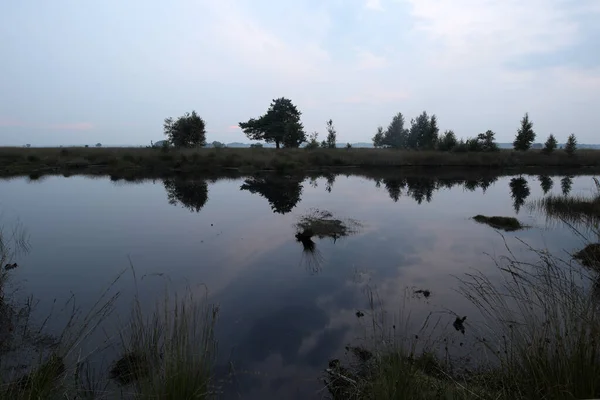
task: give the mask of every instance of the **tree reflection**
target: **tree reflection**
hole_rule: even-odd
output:
[[[173,205],[181,204],[183,207],[188,209],[192,212],[199,212],[205,205],[208,199],[208,187],[206,181],[202,180],[191,180],[169,179],[165,179],[163,183],[167,193],[169,203]]]
[[[544,175],[539,175],[538,178],[540,182],[541,187],[545,195],[546,194],[553,188],[553,181],[551,177]]]
[[[573,178],[572,176],[566,176],[561,179],[561,187],[562,193],[564,196],[568,196],[572,190]]]
[[[530,194],[530,191],[527,180],[522,177],[517,178],[512,178],[510,182],[511,197],[513,198],[513,205],[516,213],[519,214],[520,208],[524,205],[525,201]]]
[[[290,213],[300,200],[302,193],[302,181],[296,178],[275,176],[267,177],[253,177],[245,180],[244,184],[241,185],[240,190],[246,190],[254,194],[258,194],[267,199],[272,208],[273,212],[283,214]]]

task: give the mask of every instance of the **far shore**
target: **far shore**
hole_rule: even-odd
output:
[[[20,148],[0,147],[0,176],[32,175],[37,176],[62,174],[67,175],[85,174],[96,175],[159,177],[177,174],[190,175],[201,175],[232,172],[247,174],[269,171],[288,173],[354,168],[367,169],[393,169],[415,167],[446,169],[451,167],[472,170],[503,169],[521,169],[533,167],[556,170],[590,167],[600,167],[600,150],[581,149],[571,156],[560,149],[549,155],[537,150],[522,152],[511,150],[502,150],[495,152],[467,152],[407,151],[388,149],[353,148],[347,149],[312,149],[230,148],[168,149],[144,148],[87,148],[81,147],[59,148]]]

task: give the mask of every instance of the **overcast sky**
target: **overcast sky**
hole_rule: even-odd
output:
[[[115,0],[93,1],[71,0],[8,0],[0,2],[0,145],[45,145],[97,143],[112,144],[143,144],[162,139],[163,118],[195,110],[206,120],[208,141],[248,141],[236,124],[264,113],[274,97],[289,97],[301,109],[306,132],[319,131],[323,139],[326,119],[333,118],[341,142],[370,141],[378,125],[387,126],[394,114],[401,111],[408,120],[424,110],[437,114],[441,130],[453,129],[461,138],[492,128],[501,142],[512,141],[522,115],[529,111],[540,142],[553,132],[561,142],[573,131],[582,143],[600,143],[600,4],[600,0],[172,0]]]

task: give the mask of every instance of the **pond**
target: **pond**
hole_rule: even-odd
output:
[[[121,271],[127,271],[118,286],[122,293],[116,312],[125,317],[135,289],[130,264],[135,272],[140,297],[148,304],[156,301],[165,288],[207,290],[209,299],[221,306],[216,331],[218,342],[218,374],[222,378],[224,398],[324,398],[322,376],[329,360],[343,357],[347,345],[363,338],[371,320],[361,317],[373,311],[368,297],[372,293],[392,321],[399,314],[409,293],[413,319],[422,320],[432,310],[450,326],[456,315],[473,315],[473,306],[456,290],[461,276],[475,270],[497,275],[494,259],[507,253],[506,244],[518,255],[529,257],[525,244],[564,254],[580,250],[583,240],[564,224],[554,223],[530,204],[548,194],[590,194],[594,189],[592,175],[541,176],[537,175],[452,174],[386,173],[370,172],[299,177],[267,175],[221,179],[114,181],[107,178],[49,176],[35,181],[24,177],[0,181],[0,207],[4,225],[18,220],[29,235],[30,251],[20,256],[11,278],[21,297],[32,296],[38,303],[34,313],[38,319],[53,312],[58,316],[48,323],[49,329],[61,329],[60,305],[73,296],[82,309],[91,306]],[[516,217],[525,229],[505,233],[471,219],[476,215]],[[310,217],[324,216],[352,228],[331,234],[305,230]]]

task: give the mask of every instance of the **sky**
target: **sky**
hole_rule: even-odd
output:
[[[273,98],[288,97],[300,108],[306,131],[326,136],[325,121],[333,119],[340,142],[369,142],[379,125],[387,126],[395,114],[402,111],[408,121],[423,111],[437,115],[441,130],[451,129],[462,138],[492,129],[499,142],[512,142],[525,111],[529,113],[541,143],[551,132],[563,143],[570,132],[576,134],[580,143],[599,143],[596,130],[600,123],[600,0],[270,0],[107,0],[95,2],[76,0],[0,1],[0,145],[62,145],[75,144],[144,145],[163,139],[162,120],[196,110],[207,123],[207,141],[249,142],[237,124],[265,113]]]

